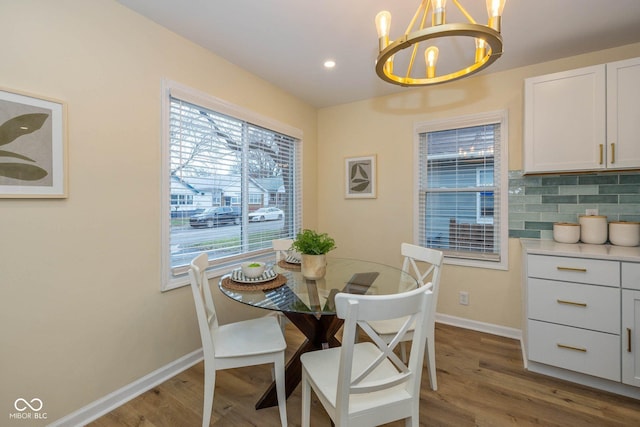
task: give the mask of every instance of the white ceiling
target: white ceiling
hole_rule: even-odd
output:
[[[389,10],[392,15],[391,38],[396,38],[405,31],[419,4],[418,0],[125,0],[117,0],[124,5],[316,107],[324,107],[410,90],[381,81],[375,73],[374,67],[378,46],[373,17],[381,10]],[[500,59],[482,73],[490,73],[640,41],[640,0],[507,0],[502,25],[505,52]],[[479,23],[486,23],[485,0],[459,0]],[[453,17],[456,12],[451,0],[447,9],[449,22],[462,21]],[[338,63],[332,71],[324,69],[323,62],[330,58]]]

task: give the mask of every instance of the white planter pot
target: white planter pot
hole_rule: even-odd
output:
[[[324,277],[326,273],[326,255],[315,255],[301,254],[301,270],[303,277],[313,280],[320,279]]]

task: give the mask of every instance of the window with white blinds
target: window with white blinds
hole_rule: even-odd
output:
[[[163,288],[168,289],[187,283],[186,274],[190,261],[201,252],[207,252],[213,273],[223,273],[247,258],[255,258],[272,251],[271,240],[294,237],[301,223],[301,132],[194,91],[167,83],[165,94],[165,165],[164,206],[166,217],[164,254],[166,269]],[[254,218],[250,214],[262,208],[276,208]]]
[[[443,251],[448,263],[503,269],[507,269],[507,221],[506,212],[507,198],[506,113],[498,112],[450,120],[421,123],[416,126],[418,161],[417,218],[418,244]]]

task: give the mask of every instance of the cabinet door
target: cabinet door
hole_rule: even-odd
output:
[[[622,382],[634,386],[640,386],[640,291],[624,289],[622,293]]]
[[[608,145],[607,164],[608,168],[640,168],[640,57],[628,60],[615,62],[607,64],[607,141]]]
[[[640,290],[640,263],[622,262],[621,264],[621,268],[622,288]]]
[[[605,64],[532,78],[525,80],[525,123],[524,146],[524,165],[525,173],[540,172],[588,170],[604,169],[606,165],[606,96],[606,70]]]

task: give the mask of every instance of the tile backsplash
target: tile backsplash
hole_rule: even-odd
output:
[[[530,238],[553,239],[553,222],[578,222],[578,216],[585,214],[586,209],[597,209],[599,215],[606,215],[609,221],[640,221],[640,172],[598,173],[593,174],[526,176],[520,171],[509,171],[509,237],[517,238],[524,237]]]

